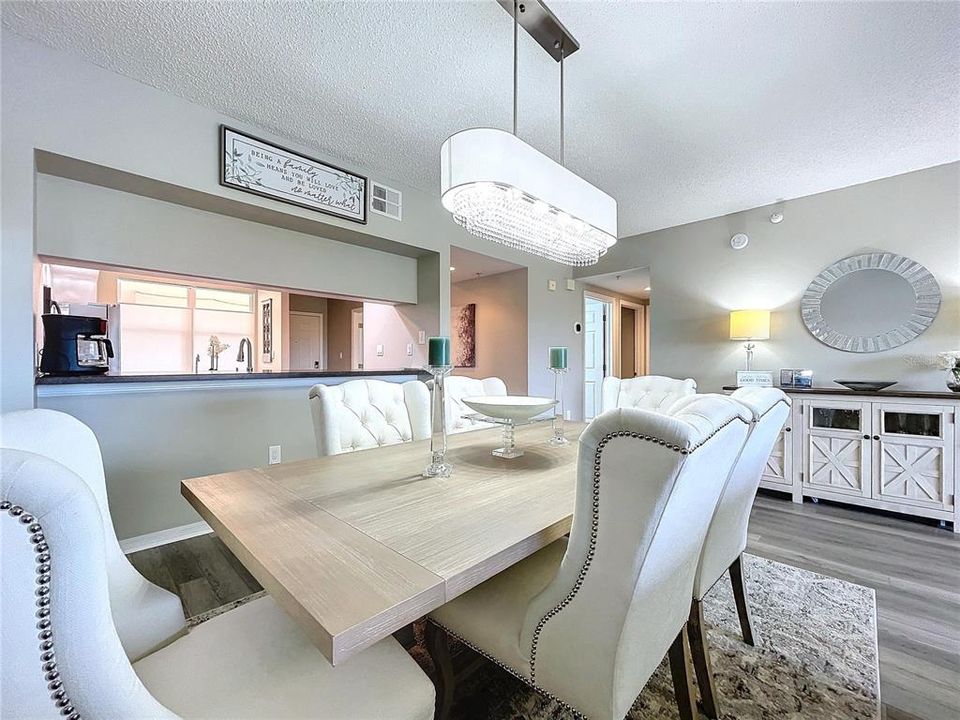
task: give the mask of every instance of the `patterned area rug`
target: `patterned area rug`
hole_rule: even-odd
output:
[[[746,554],[744,564],[757,647],[751,647],[742,642],[729,579],[724,575],[707,596],[705,606],[714,675],[723,720],[875,720],[880,714],[875,594],[872,589]],[[573,720],[573,715],[493,664],[489,663],[457,687],[453,720]],[[665,659],[646,685],[626,720],[664,720],[678,717],[669,668]],[[415,625],[416,644],[409,651],[429,675],[434,669],[423,644],[423,622]],[[263,595],[263,591],[187,620],[191,627]]]
[[[875,594],[874,590],[747,554],[744,563],[757,646],[751,647],[742,642],[729,580],[725,575],[708,594],[705,605],[712,662],[723,720],[764,720],[778,718],[829,720],[872,720],[880,716]],[[456,688],[455,720],[570,720],[572,715],[493,664],[489,663]],[[665,659],[643,690],[628,716],[628,720],[658,720],[678,717],[669,667]],[[422,643],[422,627],[417,628],[418,645],[410,651],[429,674],[434,670]]]

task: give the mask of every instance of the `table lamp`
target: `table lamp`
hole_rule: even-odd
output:
[[[770,310],[736,310],[730,312],[730,340],[745,340],[746,360],[746,370],[752,370],[752,361],[755,344],[751,341],[758,340],[766,340],[770,338]]]

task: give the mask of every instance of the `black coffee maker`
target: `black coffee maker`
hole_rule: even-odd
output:
[[[107,320],[95,317],[65,315],[50,313],[41,315],[44,332],[44,343],[40,364],[40,372],[44,374],[61,375],[103,374],[108,371],[109,359],[114,357],[112,343],[107,337]]]

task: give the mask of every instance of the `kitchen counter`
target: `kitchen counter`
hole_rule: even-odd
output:
[[[121,383],[192,382],[227,381],[271,379],[331,378],[355,378],[426,374],[422,368],[405,368],[403,369],[371,370],[327,370],[264,372],[247,373],[243,372],[234,372],[186,374],[150,374],[134,375],[96,374],[69,376],[38,375],[35,379],[35,385],[60,385],[83,384]]]
[[[942,391],[928,391],[904,389],[899,390],[894,386],[877,391],[859,390],[852,390],[841,386],[802,388],[787,386],[773,386],[790,395],[820,395],[853,396],[876,398],[893,397],[904,398],[952,400],[960,402],[960,394],[948,390]],[[729,392],[737,390],[738,386],[724,386],[722,390]]]

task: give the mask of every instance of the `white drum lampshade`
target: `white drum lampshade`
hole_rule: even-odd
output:
[[[441,147],[441,200],[444,207],[453,214],[455,221],[470,233],[489,240],[562,263],[575,266],[592,265],[617,241],[617,204],[613,198],[509,132],[490,128],[474,128],[455,133]]]

